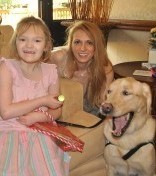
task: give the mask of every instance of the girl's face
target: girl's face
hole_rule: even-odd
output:
[[[86,63],[86,64],[93,58],[95,47],[94,48],[94,43],[90,37],[82,30],[78,29],[80,30],[78,30],[73,34],[72,49],[74,55],[77,63]]]
[[[17,37],[16,41],[17,49],[19,55],[22,60],[28,63],[34,63],[40,61],[41,58],[43,53],[45,50],[46,43],[45,38],[45,36],[42,30],[41,29],[37,29],[33,27],[30,27],[28,30],[21,35]]]

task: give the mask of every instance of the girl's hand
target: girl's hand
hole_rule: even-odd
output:
[[[48,120],[45,114],[40,112],[32,112],[25,115],[21,116],[20,116],[18,120],[17,121],[22,124],[28,126],[29,126],[37,122],[47,122]]]
[[[63,102],[59,101],[56,97],[54,97],[51,95],[47,95],[46,98],[46,106],[52,109],[57,109],[63,106]]]

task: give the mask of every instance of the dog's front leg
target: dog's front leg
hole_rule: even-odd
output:
[[[151,144],[149,144],[143,147],[139,150],[132,156],[127,160],[129,167],[129,176],[133,176],[137,175],[138,176],[153,176],[155,172],[156,160],[155,153],[155,149],[153,145]]]
[[[128,174],[128,167],[127,163],[123,160],[120,152],[116,146],[111,144],[109,145],[107,145],[104,150],[104,157],[106,161],[107,165],[107,170],[106,168],[107,172],[106,170],[107,173],[107,176],[127,176]]]

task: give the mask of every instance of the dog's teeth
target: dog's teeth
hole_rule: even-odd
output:
[[[115,135],[120,136],[121,133],[120,132]]]
[[[121,132],[118,132],[115,130],[110,131],[113,132],[111,133],[117,136],[120,136],[121,134]]]
[[[128,120],[129,120],[130,114],[128,113],[125,119]]]

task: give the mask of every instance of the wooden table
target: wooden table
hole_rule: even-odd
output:
[[[146,61],[137,61],[133,62],[127,62],[118,64],[113,66],[114,71],[116,80],[117,78],[128,77],[134,77],[136,80],[147,83],[151,88],[152,94],[152,114],[155,115],[156,115],[156,78],[152,77],[140,76],[134,76],[133,73],[135,70],[147,70],[147,69],[142,67],[142,63]]]

